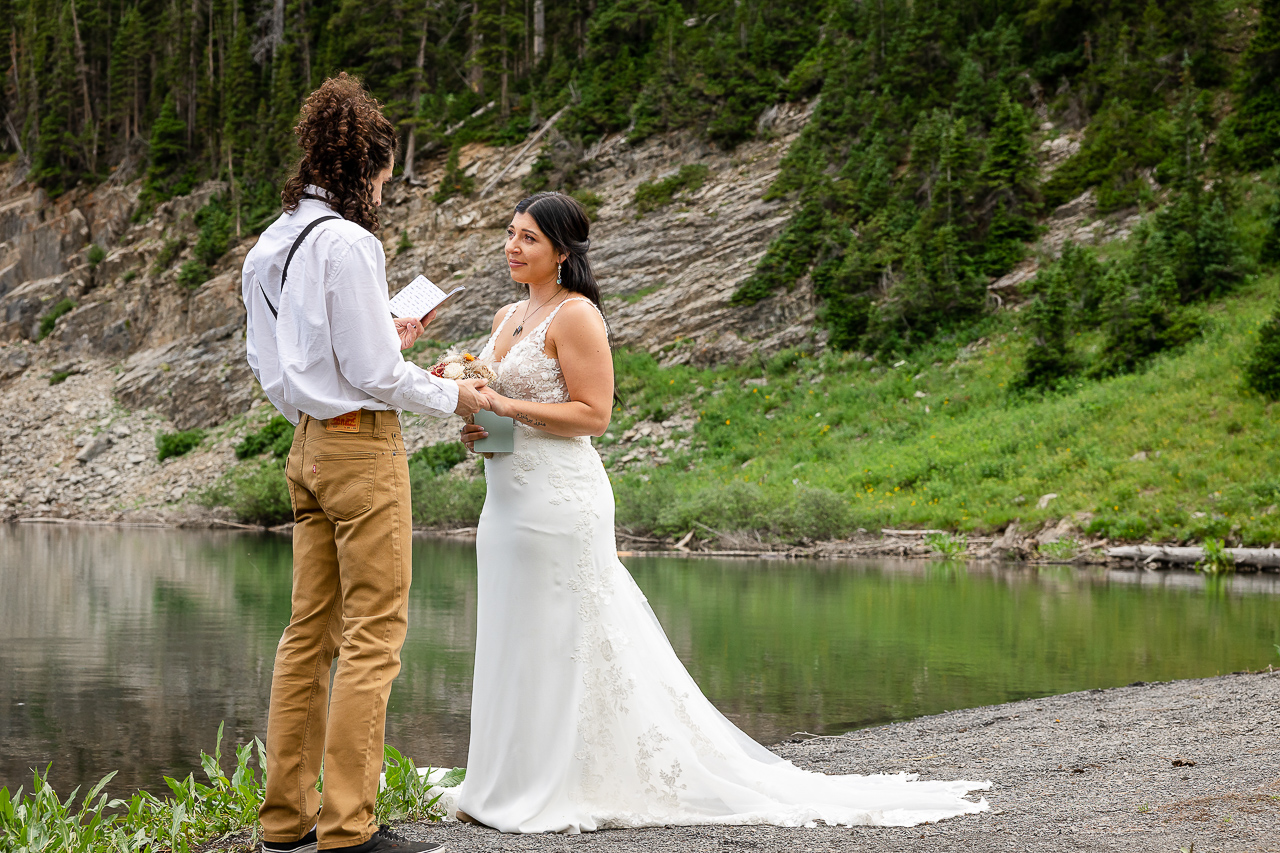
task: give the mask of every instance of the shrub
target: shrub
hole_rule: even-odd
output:
[[[229,508],[237,519],[243,522],[268,526],[292,520],[292,506],[282,461],[271,459],[238,465],[226,473],[218,482],[203,493],[199,499],[202,504],[210,507],[221,506]]]
[[[396,252],[397,256],[412,249],[414,245],[408,235],[407,230],[401,228],[396,247]]]
[[[780,527],[786,532],[794,536],[815,539],[835,539],[850,527],[850,511],[847,500],[837,493],[825,488],[803,486],[798,488],[791,502],[789,517]]]
[[[163,272],[172,265],[186,245],[185,238],[168,238],[163,244],[153,263],[152,273],[157,275]]]
[[[292,443],[295,427],[282,415],[277,415],[272,418],[259,430],[246,436],[235,448],[235,456],[240,460],[259,455],[269,449],[275,458],[286,458]]]
[[[410,456],[409,464],[420,466],[434,475],[446,473],[456,465],[466,460],[468,453],[464,445],[460,442],[451,440],[424,447]]]
[[[204,432],[201,428],[157,434],[154,440],[157,448],[157,460],[162,461],[170,457],[181,457],[200,445],[204,437]]]
[[[569,194],[582,205],[588,217],[591,221],[595,220],[599,210],[604,201],[603,197],[596,193],[586,190],[574,190]]]
[[[39,326],[38,341],[43,339],[52,333],[58,319],[76,308],[76,304],[71,299],[63,298],[41,317]]]
[[[1280,400],[1280,303],[1265,324],[1258,329],[1256,342],[1244,368],[1244,382],[1247,387],[1271,400]]]
[[[478,521],[486,493],[486,485],[483,479],[472,480],[445,474],[435,474],[423,461],[410,459],[410,475],[413,521],[418,525],[437,528],[475,525]]]
[[[671,204],[676,194],[683,191],[692,192],[700,188],[709,174],[709,168],[701,164],[687,164],[681,166],[677,174],[656,182],[642,182],[635,191],[634,202],[638,214],[643,214]]]
[[[459,167],[459,149],[456,145],[451,151],[446,162],[445,172],[437,191],[432,197],[433,203],[440,204],[452,197],[460,195],[465,196],[470,194],[474,188],[474,180]]]
[[[87,261],[91,268],[94,268],[104,260],[106,256],[106,251],[99,245],[95,243],[90,245],[87,255]]]
[[[185,263],[180,270],[177,280],[180,285],[193,290],[199,287],[212,276],[212,270],[204,263],[196,258]]]
[[[67,369],[66,371],[56,371],[51,374],[49,378],[49,385],[58,385],[65,381],[73,373]]]

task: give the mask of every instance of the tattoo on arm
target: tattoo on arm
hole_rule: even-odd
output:
[[[540,427],[546,426],[547,423],[522,413],[518,413],[514,415],[515,419],[531,426]]]

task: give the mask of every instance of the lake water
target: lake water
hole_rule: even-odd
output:
[[[793,561],[624,558],[696,681],[724,713],[762,743],[774,743],[798,731],[832,733],[941,711],[1095,687],[1218,674],[1280,662],[1280,576],[1245,576],[1213,584],[1189,573],[1112,572],[1064,567],[953,565],[915,561]],[[286,538],[236,533],[30,525],[0,525],[0,786],[30,785],[30,768],[52,763],[51,781],[62,794],[118,769],[112,792],[163,788],[161,777],[199,771],[199,751],[211,751],[220,721],[237,743],[263,733],[274,648],[289,614],[290,544]],[[410,632],[389,710],[387,740],[422,764],[465,765],[475,621],[475,550],[467,544],[420,539],[415,542]]]

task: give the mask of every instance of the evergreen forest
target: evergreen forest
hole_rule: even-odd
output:
[[[402,132],[401,175],[412,180],[420,158],[474,141],[514,143],[562,109],[559,131],[584,144],[616,131],[638,138],[682,128],[728,149],[769,130],[759,117],[778,102],[817,99],[817,110],[769,194],[793,198],[797,212],[735,299],[748,305],[810,276],[823,305],[821,321],[838,348],[901,353],[990,308],[987,284],[1020,262],[1043,214],[1092,187],[1099,212],[1168,203],[1170,210],[1139,235],[1140,257],[1108,272],[1071,252],[1057,271],[1040,279],[1036,313],[1044,332],[1022,384],[1039,388],[1078,370],[1117,373],[1195,333],[1180,307],[1222,292],[1250,271],[1250,261],[1228,227],[1239,187],[1229,178],[1269,167],[1280,144],[1280,0],[1246,6],[1220,0],[828,0],[783,4],[751,0],[582,0],[548,4],[543,0],[0,0],[0,17],[9,31],[0,155],[24,162],[30,179],[55,196],[79,184],[144,177],[139,216],[208,177],[232,181],[236,220],[260,229],[278,210],[278,187],[293,152],[291,130],[304,94],[339,69],[360,75]],[[1038,172],[1031,136],[1041,127],[1084,132],[1079,151],[1045,179]],[[1087,365],[1066,349],[1064,336],[1073,325],[1110,327],[1109,344]],[[577,172],[559,172],[570,191]]]

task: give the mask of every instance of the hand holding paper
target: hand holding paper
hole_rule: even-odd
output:
[[[414,318],[425,324],[428,320],[428,315],[447,299],[464,290],[465,286],[459,286],[446,293],[424,276],[420,275],[390,300],[390,307],[394,315],[399,318]]]

